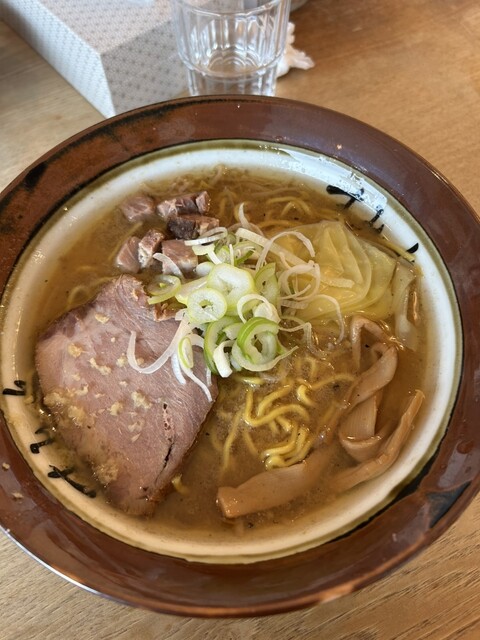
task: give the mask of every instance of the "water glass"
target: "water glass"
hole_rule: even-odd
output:
[[[274,95],[278,64],[285,50],[286,36],[291,0],[171,0],[173,20],[179,54],[187,70],[189,91],[191,95],[228,94],[251,94]]]

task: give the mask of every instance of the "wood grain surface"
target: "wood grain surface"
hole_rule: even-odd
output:
[[[350,115],[389,133],[425,158],[461,192],[476,211],[480,212],[480,4],[472,0],[311,0],[291,15],[296,27],[296,46],[313,57],[316,66],[309,71],[293,70],[279,81],[277,95],[318,104]],[[480,495],[454,525],[428,549],[389,576],[362,591],[310,609],[271,617],[236,620],[196,620],[145,612],[111,602],[71,584],[34,561],[5,536],[0,536],[0,640],[119,640],[246,640],[312,640],[478,640],[480,636]],[[0,191],[26,166],[59,142],[103,118],[99,113],[5,24],[0,21]]]

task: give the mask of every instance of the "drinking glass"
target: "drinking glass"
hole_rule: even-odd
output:
[[[173,22],[180,57],[187,69],[189,91],[191,95],[224,94],[251,94],[274,95],[278,64],[285,50],[286,36],[291,0],[171,0]]]

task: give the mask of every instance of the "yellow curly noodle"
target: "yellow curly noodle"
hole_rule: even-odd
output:
[[[222,461],[221,472],[227,471],[229,464],[230,458],[232,451],[232,446],[238,435],[242,418],[242,410],[238,410],[234,415],[231,421],[231,425],[224,443],[222,451]]]
[[[411,254],[380,236],[366,225],[360,232],[353,232],[349,225],[357,227],[355,208],[346,209],[301,182],[283,182],[273,175],[254,176],[243,169],[235,170],[218,165],[203,173],[182,175],[178,179],[141,185],[141,190],[160,199],[204,189],[211,195],[211,212],[226,227],[239,222],[240,215],[268,238],[280,232],[297,229],[312,242],[320,272],[320,287],[314,273],[298,273],[294,268],[284,277],[282,294],[288,301],[288,290],[303,291],[304,302],[284,310],[280,334],[282,343],[288,348],[297,347],[296,351],[270,371],[257,373],[241,371],[219,381],[219,394],[186,465],[172,483],[174,491],[159,507],[159,518],[177,523],[179,518],[191,518],[191,522],[222,527],[215,501],[217,489],[226,482],[235,486],[264,471],[292,466],[306,459],[319,442],[329,443],[340,469],[352,467],[353,463],[342,449],[334,427],[359,374],[355,373],[351,346],[347,336],[341,339],[340,328],[349,326],[351,316],[360,313],[398,334],[399,325],[407,339],[412,332],[409,322],[417,324],[419,307],[415,287],[417,270],[413,268]],[[111,263],[123,241],[131,234],[145,231],[151,222],[138,231],[114,211],[114,224],[108,219],[79,240],[74,253],[84,257],[59,263],[58,280],[69,290],[67,309],[90,299],[103,281],[117,274]],[[406,358],[398,380],[401,389],[385,394],[389,403],[386,412],[395,414],[397,393],[411,393],[411,367]],[[279,238],[276,243],[307,262],[311,259],[304,244],[291,235]],[[45,303],[46,323],[65,311],[53,295]],[[265,261],[278,263],[278,276],[286,269],[285,260],[270,253]],[[326,499],[323,484],[313,501]],[[422,357],[411,354],[417,367]],[[368,363],[368,354],[364,354],[365,367]]]
[[[385,325],[394,320],[401,296],[406,300],[405,290],[414,279],[411,254],[366,228],[359,235],[350,228],[352,212],[329,202],[327,206],[302,185],[282,185],[274,178],[256,182],[243,172],[217,167],[200,181],[183,182],[182,191],[206,189],[212,197],[211,213],[219,217],[222,225],[246,224],[267,238],[294,228],[311,241],[315,252],[314,260],[320,267],[320,288],[314,272],[298,273],[293,270],[283,278],[283,291],[288,301],[288,290],[302,293],[305,303],[291,305],[291,317],[284,322],[288,344],[297,346],[297,351],[270,371],[261,373],[237,372],[228,379],[219,381],[219,397],[204,428],[210,448],[215,453],[218,464],[217,480],[220,487],[225,479],[247,478],[263,470],[290,467],[306,459],[319,442],[331,445],[345,465],[345,454],[335,434],[338,421],[358,377],[354,367],[351,346],[344,332],[352,316],[359,313]],[[278,244],[307,262],[311,259],[304,244],[292,235],[278,238]],[[288,266],[282,257],[268,257],[279,265],[278,275]],[[177,492],[186,491],[179,478]],[[309,328],[298,329],[305,322],[309,323]]]
[[[343,399],[355,376],[348,371],[333,372],[333,364],[313,357],[305,347],[300,347],[297,354],[287,363],[281,362],[274,371],[256,376],[250,376],[239,373],[231,377],[228,397],[236,397],[239,408],[232,417],[230,407],[224,408],[227,397],[222,394],[213,411],[216,419],[209,421],[210,442],[221,457],[221,476],[232,470],[235,457],[233,453],[242,443],[247,453],[267,470],[290,466],[305,459]],[[349,345],[345,345],[341,350],[344,356],[350,353]],[[336,352],[333,362],[339,357]],[[225,429],[226,422],[230,426]]]
[[[277,231],[298,227],[301,219],[301,225],[316,222],[320,219],[338,220],[340,215],[338,211],[325,208],[320,209],[314,208],[305,200],[309,196],[305,193],[299,193],[301,194],[270,198],[266,201],[264,212],[264,220],[256,223],[262,231],[272,235]],[[279,211],[278,205],[283,205]]]
[[[85,266],[82,270],[82,267],[77,270],[79,277],[81,274],[85,280],[86,276],[86,282],[90,282],[90,284],[79,284],[72,287],[68,293],[66,305],[66,312],[92,299],[95,294],[101,286],[111,280],[111,276],[106,276],[101,278],[97,277],[92,281],[88,279],[89,271],[93,273],[96,270],[92,267]]]
[[[312,421],[310,413],[314,409],[318,418],[319,402],[312,399],[313,395],[325,388],[352,381],[354,376],[349,373],[338,374],[319,380],[320,359],[305,355],[305,364],[295,357],[296,366],[310,368],[309,374],[300,381],[293,379],[280,388],[266,394],[261,390],[247,389],[241,429],[237,419],[224,442],[222,453],[222,471],[227,471],[231,447],[241,431],[249,451],[263,460],[266,468],[271,468],[290,465],[302,460],[310,451],[317,434],[311,434],[309,425]],[[302,226],[301,231],[311,239],[316,252],[315,258],[322,268],[322,295],[304,309],[297,310],[297,317],[324,326],[332,314],[332,302],[328,299],[339,300],[340,309],[343,314],[357,310],[359,305],[365,303],[371,313],[375,304],[378,308],[376,313],[383,316],[388,315],[388,304],[381,309],[381,299],[386,293],[392,279],[396,261],[368,243],[356,237],[338,219],[338,213],[334,211],[329,214],[330,221]],[[277,227],[293,227],[299,224],[291,214],[296,211],[312,220],[315,215],[310,205],[300,198],[290,196],[268,198],[265,204],[264,220],[257,223],[259,228],[271,228],[273,233]],[[272,441],[268,446],[258,447],[250,429],[268,426]],[[293,245],[286,247],[307,259],[304,246],[289,238],[283,238],[278,242]],[[310,285],[308,275],[295,276],[297,288],[308,290]],[[327,402],[318,424],[325,424],[334,411]],[[244,384],[266,385],[261,376],[244,378]],[[303,421],[304,426],[292,428],[292,419]],[[250,209],[251,205],[247,202],[244,210]],[[238,204],[234,209],[238,220]],[[288,396],[289,402],[279,402]]]
[[[274,232],[279,231],[285,229],[293,228],[298,225],[292,220],[267,219],[262,222],[258,223],[258,228],[265,232]]]
[[[241,372],[235,374],[226,388],[221,382],[219,397],[213,411],[214,418],[208,421],[209,442],[220,458],[220,479],[234,469],[236,452],[240,447],[267,470],[290,466],[305,459],[324,430],[329,441],[328,425],[334,419],[355,377],[348,343],[340,346],[338,326],[348,321],[348,317],[360,310],[376,321],[391,317],[394,298],[392,286],[399,256],[411,258],[408,254],[389,242],[384,249],[375,238],[366,240],[349,231],[340,208],[315,206],[307,190],[265,181],[261,184],[246,179],[243,173],[216,167],[199,182],[185,177],[182,184],[183,190],[204,188],[212,194],[212,209],[225,226],[246,220],[268,237],[285,230],[297,228],[311,241],[315,250],[315,260],[320,266],[321,286],[317,296],[298,308],[293,307],[292,314],[297,322],[310,322],[313,329],[313,343],[323,345],[313,355],[301,342],[301,330],[293,338],[302,347],[289,363],[282,361],[273,372],[258,375]],[[308,295],[314,285],[313,274],[294,274],[287,286]],[[306,247],[293,236],[285,236],[278,240],[279,244],[307,261]],[[333,347],[326,352],[324,346],[327,339]],[[336,363],[343,360],[341,367]]]

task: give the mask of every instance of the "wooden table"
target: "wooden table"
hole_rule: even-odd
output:
[[[456,186],[478,213],[480,210],[480,5],[473,0],[311,0],[292,15],[296,26],[296,46],[314,58],[316,67],[308,71],[293,70],[279,82],[277,95],[315,103],[354,116],[392,135],[427,159]],[[73,586],[32,560],[5,537],[0,537],[0,637],[4,640],[94,639],[177,640],[190,639],[319,640],[474,640],[480,638],[480,495],[450,530],[430,548],[385,579],[351,596],[303,611],[271,617],[240,620],[193,620],[135,610],[103,599]],[[58,142],[103,118],[6,25],[0,22],[0,190],[23,169]]]

